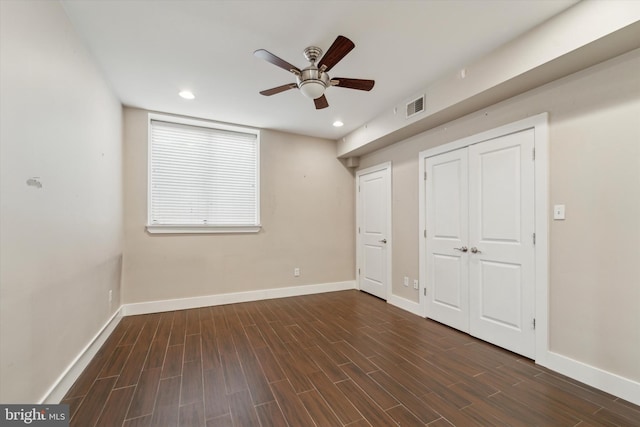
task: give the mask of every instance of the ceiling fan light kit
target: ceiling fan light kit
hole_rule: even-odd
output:
[[[352,41],[343,36],[338,36],[326,53],[322,56],[323,52],[319,47],[309,46],[304,51],[304,56],[311,64],[302,70],[263,49],[255,50],[254,55],[290,72],[296,76],[296,83],[287,84],[259,92],[266,97],[294,88],[298,88],[306,98],[313,99],[316,109],[327,108],[329,104],[324,94],[325,90],[332,85],[352,89],[370,91],[376,83],[372,80],[341,78],[331,79],[327,72],[334,66],[355,47]],[[317,64],[315,63],[321,57]]]
[[[298,82],[298,86],[303,95],[311,99],[315,99],[319,98],[323,95],[326,88],[326,84],[321,81],[316,79],[301,81]]]

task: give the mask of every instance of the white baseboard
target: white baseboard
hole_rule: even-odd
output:
[[[553,352],[547,352],[544,366],[547,368],[601,390],[621,398],[637,405],[640,405],[640,383],[603,370]]]
[[[404,310],[412,313],[421,317],[425,317],[422,311],[420,304],[416,302],[395,295],[391,295],[387,300],[388,303],[393,305]]]
[[[203,296],[177,299],[126,304],[122,306],[122,311],[124,316],[162,312],[220,305],[270,299],[313,294],[345,290],[356,289],[356,281],[338,282],[288,287],[251,291]]]
[[[90,362],[107,339],[111,334],[122,318],[121,308],[119,308],[109,319],[88,344],[82,350],[59,377],[40,400],[39,404],[56,404],[60,402],[71,387]]]

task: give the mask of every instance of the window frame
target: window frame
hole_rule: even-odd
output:
[[[225,233],[257,233],[262,229],[260,217],[261,206],[260,191],[260,130],[255,128],[233,125],[200,119],[181,117],[155,113],[149,113],[147,123],[147,218],[145,227],[148,233],[153,234],[192,234]],[[152,124],[154,120],[182,125],[202,127],[211,129],[251,134],[256,135],[256,224],[250,225],[196,225],[180,225],[152,224]]]

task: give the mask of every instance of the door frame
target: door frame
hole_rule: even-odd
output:
[[[355,268],[356,288],[360,290],[360,275],[359,271],[361,263],[361,241],[360,232],[361,220],[360,216],[362,211],[359,188],[361,176],[375,172],[382,171],[386,174],[387,196],[387,223],[386,225],[388,234],[386,248],[386,278],[387,283],[386,296],[387,302],[392,294],[392,247],[393,243],[392,232],[392,162],[385,162],[380,164],[356,171],[355,187],[356,201],[356,222],[355,226],[356,240],[356,264]]]
[[[534,166],[535,206],[534,210],[535,222],[535,318],[536,322],[535,353],[534,359],[536,363],[545,365],[548,352],[548,327],[549,263],[548,259],[549,253],[549,223],[548,212],[549,206],[548,149],[549,142],[548,133],[548,112],[540,114],[432,148],[419,152],[419,242],[419,281],[420,285],[419,300],[419,306],[423,317],[427,316],[425,291],[426,287],[426,263],[425,258],[427,254],[425,232],[426,225],[425,174],[425,159],[440,154],[462,148],[491,139],[533,128],[534,136],[535,161]]]

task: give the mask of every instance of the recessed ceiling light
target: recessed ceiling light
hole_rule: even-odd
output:
[[[190,91],[186,90],[182,90],[184,91],[179,92],[179,96],[185,99],[191,100],[195,98],[194,94]]]
[[[344,123],[338,120],[333,123],[334,128],[335,127],[340,127],[344,125]]]

